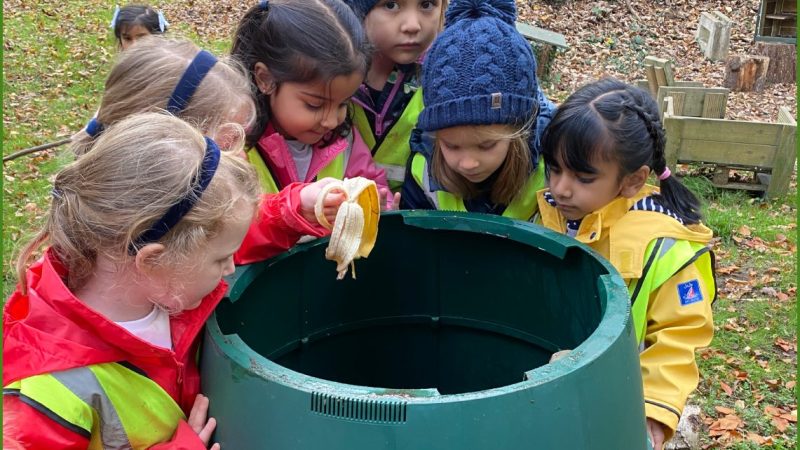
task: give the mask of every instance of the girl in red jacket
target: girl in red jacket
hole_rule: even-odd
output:
[[[209,401],[199,393],[200,384],[196,358],[201,328],[227,289],[222,277],[232,272],[234,255],[248,232],[249,249],[265,256],[290,246],[300,234],[319,232],[319,226],[305,219],[314,217],[313,204],[322,183],[304,186],[270,198],[260,205],[262,217],[250,228],[261,198],[254,171],[243,160],[221,152],[216,144],[182,120],[164,114],[149,113],[131,116],[106,130],[88,153],[58,172],[54,182],[51,207],[45,226],[23,251],[18,264],[19,286],[5,305],[3,320],[3,443],[10,448],[47,449],[128,448],[205,449],[216,422],[206,416]],[[28,264],[42,244],[49,246],[37,262]],[[333,220],[336,208],[330,205],[325,214]]]

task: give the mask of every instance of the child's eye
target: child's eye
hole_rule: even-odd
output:
[[[554,173],[557,174],[561,173],[561,170],[559,166],[553,165],[548,165],[547,168],[550,173]]]
[[[490,141],[488,142],[480,143],[479,148],[482,150],[490,150],[493,148],[497,145],[498,141]]]
[[[399,8],[399,6],[398,2],[392,1],[387,1],[383,6],[385,9],[390,10],[395,10]]]
[[[318,105],[306,102],[305,103],[306,108],[312,111],[317,111],[322,108],[322,104],[320,104]]]
[[[432,10],[432,9],[436,8],[437,4],[435,1],[422,1],[420,5],[423,10]]]
[[[595,180],[596,179],[592,177],[578,176],[577,179],[580,183],[585,184],[590,184],[594,182]]]

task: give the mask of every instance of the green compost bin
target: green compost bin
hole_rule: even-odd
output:
[[[566,237],[534,225],[494,216],[428,211],[402,211],[381,216],[378,241],[370,257],[356,262],[357,279],[336,280],[335,263],[324,259],[327,238],[301,245],[268,261],[238,268],[227,296],[208,323],[201,359],[202,390],[210,399],[210,414],[219,420],[214,440],[225,449],[317,450],[404,449],[588,449],[609,450],[646,449],[646,438],[642,386],[627,290],[614,268],[591,250]],[[561,349],[574,349],[567,357],[548,364],[551,354]]]

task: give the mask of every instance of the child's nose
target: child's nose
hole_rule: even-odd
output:
[[[473,170],[479,166],[479,161],[475,158],[470,156],[466,156],[461,158],[459,162],[460,167],[464,170]]]
[[[340,115],[338,110],[333,108],[328,110],[324,113],[323,117],[320,123],[322,127],[328,130],[332,130],[338,126],[340,122],[339,119],[339,115]]]
[[[571,195],[571,189],[569,188],[569,184],[565,177],[551,177],[549,181],[549,187],[554,196],[564,198],[569,198]]]
[[[413,34],[419,32],[421,29],[421,24],[418,16],[416,12],[410,12],[404,16],[403,21],[401,27],[401,32]]]

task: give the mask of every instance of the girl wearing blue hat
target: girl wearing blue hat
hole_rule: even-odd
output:
[[[515,29],[516,7],[512,0],[455,0],[447,11],[445,28],[431,47],[422,74],[424,107],[410,141],[412,153],[403,190],[401,207],[413,209],[438,209],[496,214],[527,221],[537,212],[536,191],[544,187],[544,171],[538,160],[538,138],[555,108],[540,92],[536,76],[536,60],[529,45]]]

